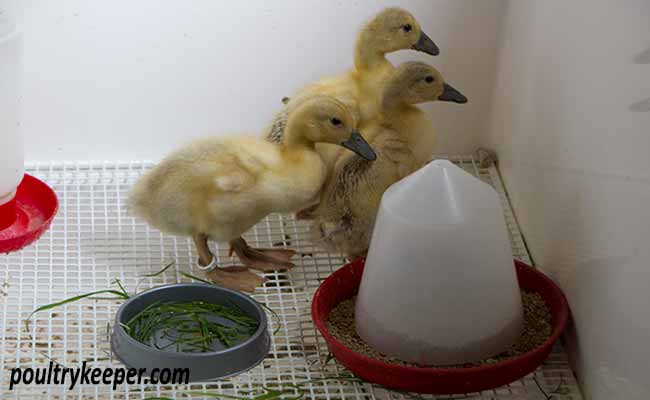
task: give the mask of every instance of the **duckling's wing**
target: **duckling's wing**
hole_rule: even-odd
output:
[[[254,185],[256,179],[253,174],[234,160],[223,165],[218,174],[214,179],[214,183],[219,190],[226,192],[242,192]]]
[[[415,171],[419,166],[416,157],[409,146],[407,142],[401,139],[393,137],[381,137],[377,139],[381,144],[382,154],[389,160],[395,164],[395,170],[397,174],[398,180],[401,179]]]
[[[217,177],[214,182],[219,189],[226,192],[239,192],[244,191],[248,186],[249,188],[248,182],[250,181],[248,176],[238,172],[227,176]]]

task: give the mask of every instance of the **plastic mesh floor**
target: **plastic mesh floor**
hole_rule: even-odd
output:
[[[83,361],[94,367],[120,367],[119,363],[110,357],[107,331],[121,302],[101,300],[86,300],[36,314],[28,331],[22,322],[36,307],[80,294],[112,287],[112,281],[118,277],[129,292],[158,285],[190,280],[181,276],[180,271],[202,276],[194,266],[196,257],[189,239],[164,235],[128,215],[124,205],[129,188],[150,164],[141,162],[124,163],[70,164],[41,164],[29,166],[28,172],[46,181],[59,194],[60,210],[50,230],[35,244],[19,252],[0,256],[0,399],[50,398],[135,399],[166,397],[175,399],[208,397],[187,395],[187,391],[202,391],[249,398],[263,386],[270,387],[304,383],[305,392],[282,396],[287,399],[302,395],[315,399],[531,399],[577,400],[582,398],[562,348],[558,346],[544,365],[524,379],[493,390],[459,396],[419,396],[389,391],[369,384],[353,383],[335,379],[317,380],[326,377],[340,377],[348,372],[328,358],[326,346],[311,322],[310,311],[311,297],[321,281],[345,262],[340,256],[315,249],[308,240],[307,226],[288,215],[271,215],[246,235],[251,244],[268,247],[285,243],[298,251],[297,266],[289,272],[265,274],[269,280],[254,296],[274,309],[280,316],[279,331],[274,335],[271,352],[261,365],[238,377],[218,382],[169,386],[140,385],[102,386],[82,385],[70,390],[62,386],[19,385],[9,391],[9,380],[12,368],[47,367],[51,359],[67,367],[77,366]],[[530,260],[496,168],[479,168],[471,156],[450,158],[468,171],[494,186],[501,196],[515,256],[527,262]],[[141,278],[159,270],[172,260],[176,264],[158,277]],[[222,264],[232,263],[226,248],[217,251]],[[269,316],[272,331],[279,325]]]

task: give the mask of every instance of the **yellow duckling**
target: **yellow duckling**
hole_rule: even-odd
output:
[[[321,193],[321,202],[310,214],[314,218],[311,229],[312,235],[317,243],[331,251],[340,252],[352,258],[365,254],[368,249],[376,215],[382,195],[390,185],[421,167],[424,162],[415,153],[419,150],[412,147],[418,140],[418,135],[432,133],[431,128],[422,130],[422,111],[412,105],[430,101],[447,101],[464,103],[468,100],[458,91],[446,83],[436,69],[424,63],[410,62],[400,65],[383,89],[382,97],[382,113],[376,118],[361,124],[367,139],[377,154],[377,160],[371,164],[355,156],[341,155],[337,158],[332,174]]]
[[[216,268],[216,259],[208,247],[208,239],[230,243],[231,249],[246,266],[263,271],[294,266],[290,261],[293,251],[277,249],[252,249],[240,236],[268,214],[274,212],[289,212],[308,205],[318,195],[326,176],[326,168],[315,148],[315,143],[323,142],[341,145],[355,152],[366,160],[376,159],[375,153],[356,129],[354,118],[344,104],[334,98],[319,96],[305,101],[290,114],[284,143],[280,145],[249,137],[211,138],[198,140],[174,152],[141,178],[133,188],[130,198],[130,207],[134,215],[141,217],[157,229],[174,234],[192,236],[197,249],[200,267],[213,270],[211,277],[216,282],[236,289],[252,291],[263,279],[243,268],[231,269]]]
[[[378,90],[382,87],[385,80],[394,70],[393,66],[385,57],[388,53],[408,48],[434,55],[439,54],[439,49],[435,44],[422,30],[417,20],[408,11],[398,8],[386,8],[363,26],[357,36],[354,55],[354,68],[339,76],[325,78],[302,89],[286,102],[286,106],[274,119],[264,135],[268,141],[281,143],[288,112],[296,105],[306,98],[316,95],[327,95],[335,97],[346,104],[355,114],[358,119],[368,119],[377,112],[380,106],[377,102],[380,94]]]

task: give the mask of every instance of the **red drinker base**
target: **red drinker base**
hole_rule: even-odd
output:
[[[30,175],[25,174],[23,179],[18,187],[14,200],[0,206],[0,254],[16,251],[30,244],[39,238],[49,227],[58,209],[58,203],[57,196],[48,185]]]

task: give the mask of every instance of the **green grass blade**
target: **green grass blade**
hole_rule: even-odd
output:
[[[173,261],[168,264],[162,269],[154,273],[143,275],[143,277],[155,277],[160,275],[167,271],[168,269],[174,265],[175,265],[175,261]]]
[[[143,400],[177,400],[172,398],[166,397],[148,397]]]
[[[274,335],[278,333],[281,328],[281,319],[277,312],[264,303],[258,301],[253,299],[255,301],[261,306],[270,312],[274,318],[277,322],[277,326],[273,333]],[[204,283],[211,285],[217,285],[214,283],[206,280],[195,276],[185,272],[180,272],[180,274],[188,278]]]
[[[207,284],[211,285],[215,285],[214,283],[209,281],[195,276],[185,272],[180,272],[181,275],[194,280]]]
[[[293,384],[283,384],[276,388],[262,387],[263,393],[255,395],[253,395],[254,391],[244,392],[250,394],[252,397],[245,397],[222,394],[221,393],[193,391],[183,392],[183,395],[190,396],[197,396],[220,399],[233,400],[273,400],[277,399],[290,400],[298,400],[303,399],[308,390],[302,386],[318,382],[331,381],[338,381],[350,383],[368,383],[363,380],[350,375],[340,375],[331,377],[317,378]],[[295,393],[295,396],[287,396]]]
[[[243,397],[223,394],[211,392],[187,391],[189,392],[184,392],[184,394],[194,396],[198,396],[214,398],[219,398],[235,400],[251,400],[251,398],[247,397]]]
[[[117,296],[111,300],[125,300],[129,299],[129,296],[122,292],[115,290],[109,289],[105,289],[72,297],[61,301],[41,306],[36,309],[29,315],[27,319],[31,319],[33,315],[39,312],[49,310],[70,303],[85,299],[96,295],[103,294],[112,294]]]
[[[277,326],[273,333],[273,336],[277,334],[281,328],[281,319],[277,312],[270,308],[269,306],[262,302],[258,302],[258,304],[267,310],[272,314],[274,318],[277,322]]]
[[[130,296],[124,287],[121,283],[120,279],[116,278],[114,281],[115,284],[120,288],[122,292],[126,297],[127,298],[131,297]]]

